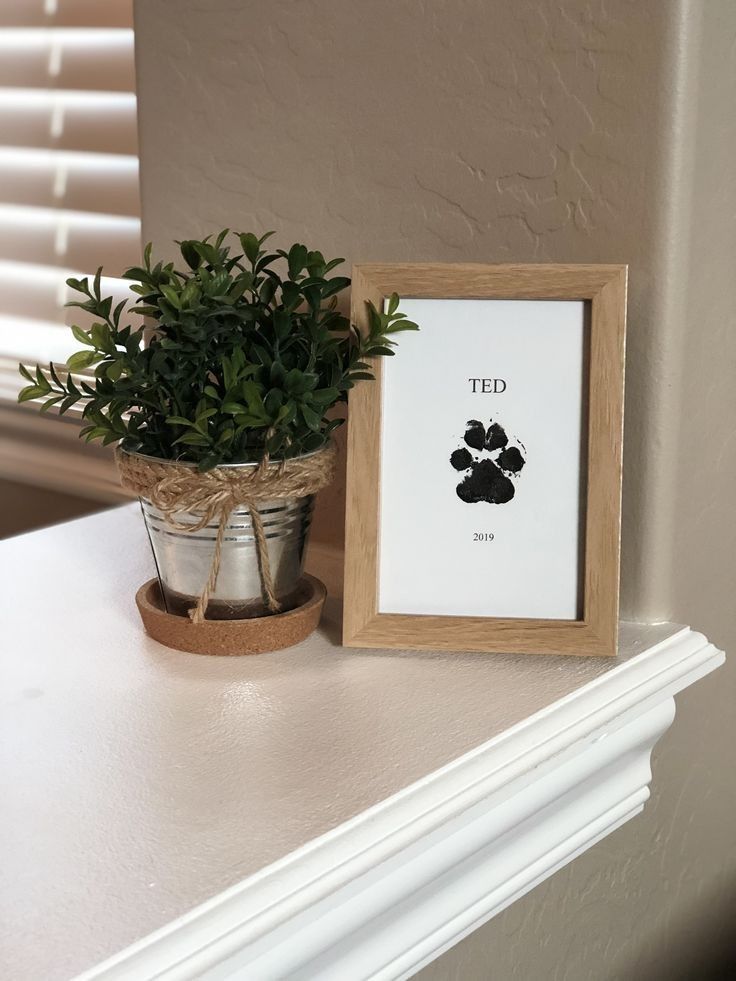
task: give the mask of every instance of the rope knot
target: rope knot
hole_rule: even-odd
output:
[[[204,620],[210,596],[215,590],[220,567],[223,540],[229,517],[235,508],[245,506],[249,512],[254,534],[262,597],[268,610],[274,614],[281,610],[271,574],[268,546],[258,505],[277,500],[305,497],[316,493],[331,482],[335,474],[336,454],[335,445],[331,443],[315,453],[280,461],[270,461],[267,455],[255,466],[221,466],[206,472],[199,472],[195,466],[173,461],[158,460],[118,448],[115,455],[122,486],[149,501],[163,513],[167,524],[177,532],[192,533],[217,520],[218,528],[209,575],[196,604],[188,614],[194,623]],[[196,516],[197,521],[181,521],[176,516],[184,513]]]

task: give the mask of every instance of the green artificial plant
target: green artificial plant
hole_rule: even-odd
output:
[[[83,348],[68,359],[65,369],[37,366],[34,374],[21,364],[20,371],[29,384],[19,393],[19,401],[40,400],[43,412],[56,405],[60,414],[81,402],[86,426],[79,434],[88,441],[98,439],[162,459],[192,461],[203,471],[220,464],[260,460],[266,452],[273,458],[287,458],[319,449],[343,420],[326,418],[329,409],[343,401],[357,380],[374,378],[366,358],[393,355],[394,334],[419,328],[398,310],[399,297],[394,293],[383,312],[368,304],[368,331],[362,334],[338,309],[338,297],[351,283],[347,277],[329,275],[342,259],[325,260],[322,254],[295,243],[288,251],[263,249],[269,235],[237,234],[238,249],[226,244],[228,229],[215,237],[177,242],[184,264],[152,262],[150,244],[145,248],[143,265],[124,272],[139,300],[129,307],[125,299],[113,307],[113,298],[101,296],[101,268],[93,281],[70,279],[66,283],[84,298],[69,303],[92,315],[92,328],[71,327]],[[144,344],[144,328],[126,324],[126,312],[145,316],[149,327]]]

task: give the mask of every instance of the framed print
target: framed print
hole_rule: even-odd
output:
[[[400,309],[420,330],[400,334],[395,358],[374,358],[375,383],[359,385],[351,392],[348,435],[344,643],[349,646],[590,655],[614,655],[617,644],[626,267],[615,265],[528,265],[390,264],[357,266],[353,278],[353,322],[365,329],[368,300],[382,311],[393,292],[401,296]]]

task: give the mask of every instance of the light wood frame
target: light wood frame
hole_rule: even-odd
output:
[[[587,460],[583,460],[584,554],[582,618],[578,620],[532,619],[378,613],[382,374],[380,358],[372,365],[377,381],[357,385],[350,397],[348,437],[345,578],[343,644],[354,647],[482,651],[582,655],[615,655],[617,646],[624,362],[627,267],[622,265],[418,264],[369,264],[353,267],[352,318],[361,330],[366,328],[366,300],[383,309],[384,299],[396,291],[402,298],[553,299],[588,301],[590,310],[587,344]]]

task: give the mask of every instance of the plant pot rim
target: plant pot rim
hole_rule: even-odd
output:
[[[131,456],[158,464],[184,467],[195,469],[199,466],[196,462],[157,457],[137,451],[120,447],[121,452]],[[292,461],[304,460],[315,456],[323,452],[330,447],[332,441],[328,441],[323,447],[313,451],[288,458],[284,461],[280,458],[272,458],[269,462],[273,464],[288,463]],[[251,468],[260,466],[260,461],[219,464],[212,470]]]

